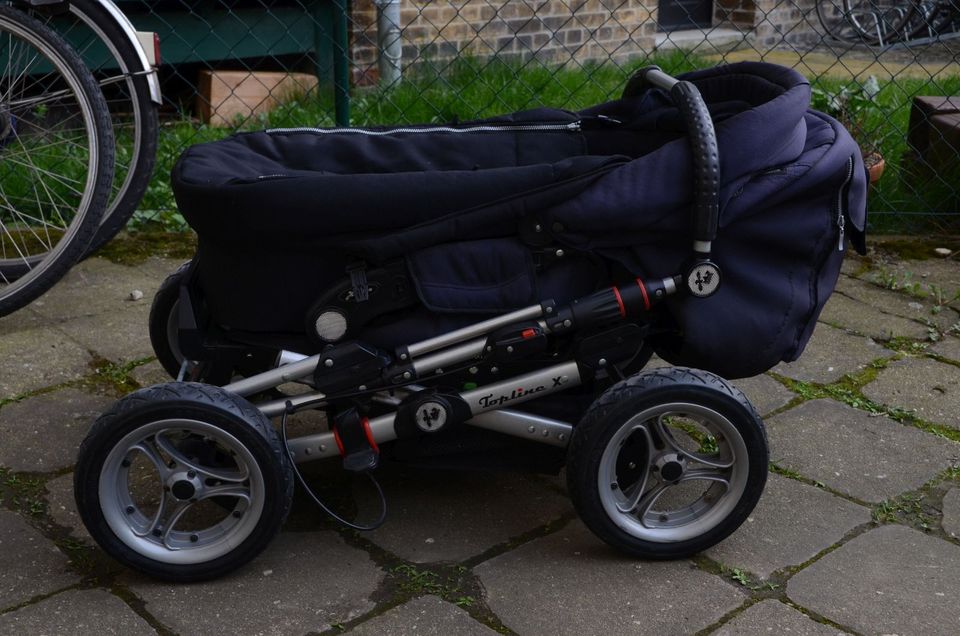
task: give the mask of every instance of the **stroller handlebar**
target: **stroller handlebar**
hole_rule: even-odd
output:
[[[670,95],[680,111],[688,131],[694,166],[694,208],[693,212],[694,248],[698,255],[705,257],[709,255],[712,242],[716,236],[719,210],[719,155],[715,131],[709,111],[695,84],[684,80],[678,80],[664,72],[658,67],[652,66],[641,69],[628,81],[622,97],[630,97],[636,95],[648,85],[664,90]]]

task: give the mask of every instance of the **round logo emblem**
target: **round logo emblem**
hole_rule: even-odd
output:
[[[687,278],[687,284],[688,288],[693,295],[699,297],[706,297],[711,295],[718,289],[720,282],[720,272],[716,265],[712,263],[701,263],[692,269]]]
[[[416,423],[419,429],[426,433],[434,432],[442,428],[446,421],[447,417],[445,406],[433,401],[422,404],[417,410],[416,415]]]

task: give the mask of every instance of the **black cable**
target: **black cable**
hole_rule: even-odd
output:
[[[372,531],[382,526],[386,520],[387,514],[387,503],[382,488],[371,472],[364,471],[376,489],[381,502],[381,513],[378,519],[371,525],[363,526],[347,520],[337,514],[321,501],[307,483],[298,468],[288,444],[286,430],[287,414],[293,411],[293,404],[288,399],[281,421],[281,439],[285,450],[293,468],[294,473],[301,485],[316,505],[338,522],[350,528],[360,531]]]

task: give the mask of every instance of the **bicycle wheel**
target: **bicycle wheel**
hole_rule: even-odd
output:
[[[53,285],[84,252],[97,229],[107,203],[113,172],[113,139],[106,102],[96,82],[76,53],[54,32],[30,16],[7,5],[0,5],[0,316],[26,305]]]
[[[151,178],[156,158],[158,135],[158,105],[151,100],[148,79],[143,73],[136,45],[129,40],[109,10],[98,0],[70,0],[70,14],[47,18],[47,23],[69,41],[92,72],[103,90],[110,110],[115,143],[115,172],[109,204],[86,254],[90,255],[109,241],[126,225],[142,199]]]
[[[861,40],[869,44],[889,44],[909,35],[907,27],[914,15],[918,10],[920,0],[909,0],[905,2],[901,0],[843,0],[847,19]]]

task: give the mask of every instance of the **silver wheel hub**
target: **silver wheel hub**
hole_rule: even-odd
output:
[[[198,494],[203,495],[203,485],[194,471],[173,472],[166,481],[166,487],[173,497],[181,501],[197,500]]]
[[[663,453],[658,456],[654,462],[653,467],[663,481],[673,483],[680,481],[687,469],[687,458],[677,453]]]

